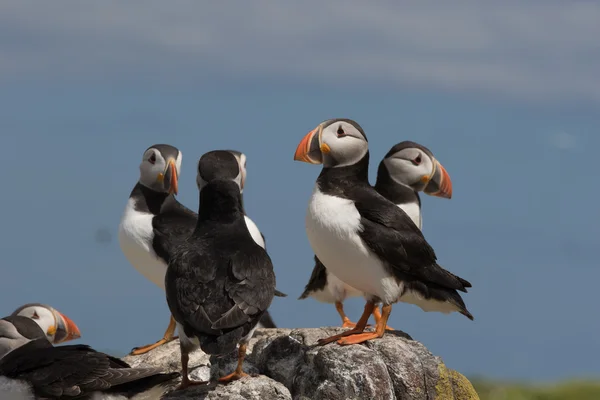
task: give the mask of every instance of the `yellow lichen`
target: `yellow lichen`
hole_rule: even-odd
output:
[[[438,367],[439,378],[435,388],[436,390],[436,400],[479,400],[479,397],[469,380],[461,374],[456,371],[447,368],[444,363],[440,363]]]

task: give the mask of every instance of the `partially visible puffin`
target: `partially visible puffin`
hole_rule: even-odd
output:
[[[425,239],[420,229],[403,210],[377,192],[368,182],[369,155],[367,137],[358,123],[349,119],[331,119],[320,124],[305,136],[296,149],[294,160],[323,165],[309,202],[306,219],[306,232],[313,251],[332,274],[363,293],[367,301],[362,315],[355,327],[341,334],[320,340],[320,345],[336,341],[341,345],[355,344],[382,337],[385,331],[393,303],[400,301],[415,304],[425,311],[436,311],[444,313],[458,312],[473,320],[457,290],[466,292],[466,288],[471,286],[469,282],[447,271],[437,264],[435,252]],[[375,332],[364,332],[368,320],[378,303],[383,303],[381,318],[377,321]],[[439,179],[439,195],[450,195],[452,189],[448,179]],[[422,182],[427,185],[435,174],[431,166],[421,177]]]
[[[177,244],[169,244],[169,237],[162,238],[157,242],[170,247],[170,260],[165,279],[167,303],[177,323],[179,333],[182,369],[182,380],[180,388],[207,383],[190,381],[188,377],[188,354],[199,347],[206,353],[212,355],[225,355],[234,351],[238,345],[238,366],[234,372],[218,380],[223,384],[246,376],[242,369],[247,345],[262,316],[270,305],[275,293],[275,276],[270,258],[264,248],[253,239],[245,221],[241,192],[243,177],[235,157],[231,152],[218,150],[205,153],[198,162],[197,184],[200,190],[198,220],[195,230],[188,239]]]
[[[129,262],[145,277],[164,290],[164,278],[169,258],[167,249],[156,250],[155,239],[157,233],[171,237],[173,242],[187,238],[196,226],[197,214],[177,201],[175,196],[178,192],[178,181],[180,174],[182,155],[181,151],[175,147],[167,144],[154,144],[144,152],[140,166],[140,178],[131,193],[119,226],[119,242],[122,250]],[[134,348],[130,354],[134,355],[143,354],[176,338],[174,335],[176,326],[173,316],[162,339],[153,344]],[[245,220],[254,239],[260,246],[265,247],[265,240],[256,225],[249,217],[245,216]],[[236,151],[230,151],[236,157],[243,183],[246,178],[246,155]],[[275,327],[270,316],[266,313],[264,327]],[[284,293],[278,292],[279,297],[285,297]]]
[[[422,229],[421,201],[418,192],[422,191],[429,195],[447,198],[451,198],[452,191],[451,180],[445,169],[428,148],[412,141],[404,141],[393,146],[379,164],[375,190],[402,209],[419,229]],[[351,287],[329,272],[315,255],[315,266],[308,283],[299,299],[312,297],[319,301],[329,303],[335,303],[336,308],[342,319],[342,327],[354,328],[356,324],[350,321],[343,310],[343,303],[346,298],[363,296],[361,292]],[[373,312],[376,322],[380,316],[380,308],[376,307]],[[439,190],[443,182],[449,188],[444,192]],[[427,182],[422,181],[424,176],[428,178]]]
[[[81,337],[80,331],[76,324],[65,315],[48,305],[37,303],[28,303],[16,309],[11,315],[27,317],[36,322],[45,333],[49,341],[54,344],[58,344],[68,341],[77,339]]]
[[[159,399],[165,392],[164,384],[178,377],[178,373],[164,374],[157,368],[132,368],[122,360],[94,350],[87,345],[68,345],[53,347],[48,340],[45,332],[32,319],[22,316],[8,316],[0,320],[0,376],[10,380],[12,384],[2,387],[3,396],[19,393],[23,394],[22,388],[14,383],[22,382],[29,386],[37,397],[47,399],[75,399],[90,398],[96,394],[111,394],[131,398],[141,394],[146,399]]]

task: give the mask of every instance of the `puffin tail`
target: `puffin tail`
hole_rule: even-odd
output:
[[[200,338],[200,344],[201,350],[207,354],[217,356],[230,353],[235,351],[238,343],[243,338],[243,327],[240,326],[234,329],[226,330],[220,335],[207,335]]]
[[[260,319],[259,323],[261,328],[277,328],[277,327],[274,322],[268,311],[265,311],[261,318]]]

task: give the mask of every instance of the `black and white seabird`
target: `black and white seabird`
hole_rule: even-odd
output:
[[[247,345],[260,319],[270,305],[275,293],[275,277],[271,260],[264,248],[253,239],[244,218],[241,192],[242,178],[235,156],[230,151],[212,151],[203,155],[198,162],[199,211],[197,225],[192,235],[173,249],[165,278],[167,302],[177,325],[180,336],[180,345],[182,369],[182,379],[181,388],[207,382],[193,382],[188,379],[188,353],[199,347],[209,355],[225,355],[234,351],[239,343],[237,369],[232,373],[218,380],[224,383],[246,376],[242,368]]]
[[[341,334],[321,340],[320,345],[337,340],[340,345],[355,344],[383,336],[393,303],[400,301],[417,305],[425,311],[448,313],[455,311],[473,319],[457,290],[465,292],[470,283],[450,273],[437,264],[435,252],[425,239],[420,229],[403,210],[377,192],[368,182],[369,155],[367,138],[362,128],[354,121],[347,119],[331,119],[320,124],[305,136],[296,149],[294,160],[315,164],[324,164],[309,203],[306,219],[306,228],[308,239],[315,254],[332,274],[363,293],[367,301],[363,314],[354,328]],[[375,332],[364,332],[369,317],[378,303],[383,303],[381,318],[377,321]],[[439,195],[449,194],[451,186],[448,179],[439,179]],[[430,170],[421,177],[423,184],[429,184],[433,176]]]
[[[404,141],[393,146],[379,164],[375,189],[380,194],[401,208],[418,228],[422,230],[422,221],[420,191],[430,195],[447,198],[451,198],[452,187],[449,175],[430,150],[424,146],[411,141]],[[362,296],[362,292],[346,284],[326,269],[315,255],[315,267],[300,299],[312,297],[319,301],[329,303],[335,303],[336,308],[342,319],[343,327],[354,328],[355,324],[346,316],[343,307],[343,303],[346,298]],[[379,308],[375,307],[374,312],[375,321],[379,320],[380,314]],[[439,189],[443,180],[448,189],[442,193]],[[423,177],[429,179],[424,182]]]
[[[157,144],[150,147],[144,152],[140,166],[140,178],[131,193],[119,226],[119,240],[121,248],[129,262],[145,277],[164,290],[164,278],[169,258],[168,248],[157,252],[155,240],[157,232],[164,236],[170,237],[173,243],[188,237],[196,227],[197,214],[180,203],[174,198],[178,191],[178,180],[180,173],[182,158],[182,152],[175,147],[167,144]],[[143,354],[176,338],[174,335],[176,327],[175,321],[171,315],[168,327],[162,339],[153,344],[135,348],[130,353],[136,355]],[[244,217],[253,238],[260,246],[265,247],[264,237],[256,225],[248,216]],[[236,151],[231,151],[238,162],[243,183],[246,179],[246,155]],[[269,328],[275,327],[267,312],[262,327]],[[278,292],[282,298],[285,294]]]
[[[39,303],[28,303],[16,309],[11,315],[27,317],[36,322],[45,333],[49,341],[54,344],[57,344],[77,339],[81,337],[80,331],[76,324],[69,318],[51,306]]]
[[[49,399],[74,399],[89,398],[97,393],[117,395],[129,398],[139,394],[150,395],[157,399],[163,395],[165,390],[162,385],[178,377],[178,373],[164,374],[157,368],[132,368],[122,360],[94,350],[87,345],[69,345],[53,347],[38,324],[28,317],[18,316],[8,316],[0,320],[0,376],[25,383],[30,386],[36,396]]]

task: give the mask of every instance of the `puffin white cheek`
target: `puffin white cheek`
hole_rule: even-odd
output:
[[[179,151],[178,156],[176,160],[177,175],[179,178],[180,174],[182,161],[182,155],[181,151]]]

